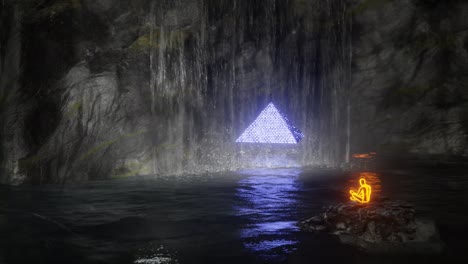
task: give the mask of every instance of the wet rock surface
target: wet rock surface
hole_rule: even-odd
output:
[[[0,4],[0,106],[0,132],[0,183],[11,184],[29,183],[34,184],[59,183],[152,174],[169,175],[236,169],[244,166],[244,159],[240,159],[234,141],[263,108],[272,100],[306,134],[324,136],[319,139],[308,137],[303,140],[305,165],[316,161],[331,162],[341,159],[344,146],[339,139],[344,135],[339,125],[345,121],[331,121],[335,113],[342,112],[345,74],[334,75],[349,63],[350,52],[337,53],[349,49],[350,37],[334,38],[342,28],[320,21],[340,19],[337,25],[349,24],[340,14],[345,12],[346,2],[342,0],[329,2],[317,1],[235,1],[189,0],[176,1],[160,0],[125,1],[121,0],[85,1],[64,0],[42,1],[21,1],[7,0]],[[243,149],[242,155],[256,157],[259,151]],[[324,120],[324,126],[305,126],[316,121],[317,116]],[[324,149],[324,155],[316,155],[316,149]],[[317,75],[326,76],[316,83]],[[319,91],[331,91],[319,96]]]
[[[379,201],[368,204],[360,204],[351,202],[328,206],[324,207],[324,212],[308,219],[299,222],[300,230],[312,232],[326,232],[338,236],[341,242],[357,246],[367,251],[378,253],[380,252],[433,253],[441,252],[442,246],[436,226],[432,220],[416,218],[416,211],[413,205],[407,202],[399,201]]]
[[[468,158],[468,91],[466,87],[468,67],[468,2],[460,0],[446,1],[411,0],[403,1],[348,0],[316,1],[293,0],[289,1],[145,0],[132,1],[116,0],[35,0],[25,1],[5,0],[0,3],[0,161],[0,183],[18,185],[23,183],[44,184],[152,174],[167,175],[236,169],[245,166],[244,160],[253,160],[258,167],[257,150],[242,149],[243,159],[239,159],[235,139],[271,100],[305,134],[297,160],[300,165],[336,165],[347,161],[346,154],[374,151],[383,156],[431,155]],[[367,162],[360,162],[359,168],[367,168]]]

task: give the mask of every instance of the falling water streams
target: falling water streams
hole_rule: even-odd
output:
[[[137,110],[148,114],[142,118],[142,130],[149,131],[145,136],[145,144],[141,150],[143,163],[148,163],[152,174],[163,175],[233,170],[252,165],[244,163],[252,156],[256,158],[278,152],[295,160],[294,166],[307,165],[335,165],[349,161],[351,134],[350,92],[351,42],[351,19],[347,0],[315,1],[285,0],[251,1],[178,0],[173,1],[153,1],[144,12],[143,24],[140,30],[143,60],[147,73],[138,84],[139,92],[144,98]],[[267,145],[255,146],[233,142],[270,101],[306,136],[301,142],[292,148]],[[21,57],[11,50],[13,46],[21,47],[19,36],[1,44],[9,50],[2,56],[2,95],[6,94],[8,80],[15,80],[15,67],[3,67],[9,59],[4,55]],[[62,145],[53,143],[48,146],[41,146],[45,152],[53,152]],[[91,135],[90,144],[106,144],[95,140],[101,135]],[[21,28],[19,20],[15,18],[10,28]],[[91,106],[85,105],[86,110],[91,117],[95,115]],[[291,166],[292,163],[276,164],[273,166]],[[64,155],[72,160],[72,150]],[[13,132],[19,140],[22,133]],[[79,143],[76,151],[84,151]],[[27,153],[13,157],[15,161]],[[55,166],[52,158],[48,167]],[[58,165],[56,172],[66,165]],[[60,121],[66,126],[65,117]]]
[[[188,29],[183,22],[183,11],[191,0],[154,4],[147,18],[150,35],[149,65],[150,69],[149,85],[151,92],[151,112],[154,119],[153,154],[153,171],[158,174],[236,169],[242,167],[243,156],[248,155],[252,149],[232,143],[263,108],[271,101],[307,136],[295,149],[298,165],[324,164],[335,165],[348,160],[349,154],[350,127],[349,98],[351,46],[349,18],[347,14],[346,1],[316,1],[306,8],[301,1],[287,1],[269,0],[268,5],[261,1],[199,1],[192,11],[199,15],[198,27]],[[270,151],[268,145],[254,153]]]
[[[466,259],[467,217],[460,202],[467,200],[467,182],[463,168],[441,169],[413,167],[409,169],[349,173],[329,168],[236,169],[250,166],[277,167],[324,164],[333,165],[349,161],[353,96],[351,92],[352,28],[349,1],[343,0],[225,0],[153,1],[143,17],[144,23],[138,33],[144,47],[135,52],[143,67],[141,86],[127,93],[144,97],[138,108],[138,128],[150,135],[140,151],[153,170],[146,175],[115,180],[38,186],[0,186],[0,263],[285,263],[413,263],[417,260],[435,260],[441,263]],[[348,186],[354,186],[361,176],[368,180],[377,195],[414,202],[418,213],[436,220],[448,249],[442,256],[390,256],[381,258],[342,244],[332,236],[299,232],[297,220],[320,213],[323,206],[348,201]],[[12,5],[13,1],[2,1],[2,17],[0,47],[0,129],[2,170],[1,182],[15,183],[7,177],[18,177],[18,160],[28,155],[27,148],[23,149],[23,105],[15,101],[21,70],[21,47],[24,40],[19,32],[22,23],[21,12]],[[284,146],[235,144],[235,140],[271,101],[306,136],[298,145]],[[73,158],[73,147],[54,152],[55,148],[46,148],[45,154],[64,154],[67,163]],[[72,90],[82,97],[82,91],[113,91],[114,86],[97,88],[93,81],[92,89]],[[62,171],[59,163],[52,160],[49,172]],[[73,72],[90,74],[86,67],[75,67]],[[93,113],[84,105],[81,113]],[[71,171],[84,163],[64,168]],[[59,145],[52,140],[52,147],[63,148]]]

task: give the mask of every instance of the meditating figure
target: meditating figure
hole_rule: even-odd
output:
[[[351,197],[349,198],[353,201],[356,201],[360,203],[368,203],[370,200],[371,190],[371,186],[367,184],[365,179],[361,178],[359,181],[360,185],[360,187],[357,192],[353,190],[350,190]]]

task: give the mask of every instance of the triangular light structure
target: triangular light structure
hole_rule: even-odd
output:
[[[259,115],[251,125],[247,127],[247,128],[236,141],[239,143],[252,143],[287,144],[297,144],[304,136],[299,129],[293,126],[287,118],[279,112],[272,102],[259,114]]]

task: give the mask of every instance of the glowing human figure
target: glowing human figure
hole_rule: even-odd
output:
[[[367,184],[365,179],[363,178],[359,179],[360,187],[356,193],[354,190],[350,190],[351,197],[350,198],[351,201],[355,201],[361,203],[366,203],[370,202],[371,190],[371,186]]]

